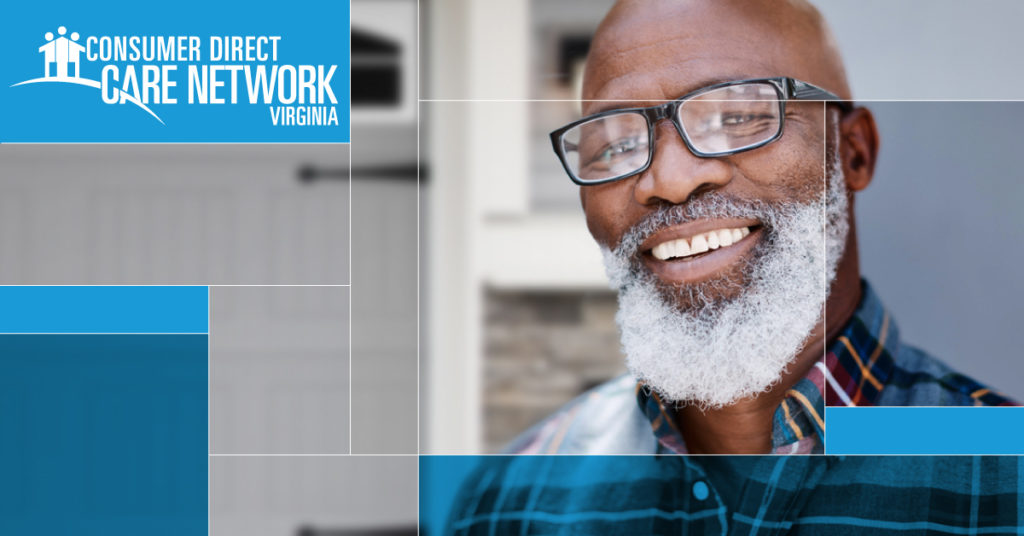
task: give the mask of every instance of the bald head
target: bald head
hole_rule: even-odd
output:
[[[803,80],[827,89],[847,99],[851,97],[842,63],[834,40],[821,16],[813,6],[803,0],[620,0],[610,11],[596,33],[587,62],[583,93],[584,100],[668,100],[712,83],[745,78],[787,76]],[[592,104],[585,112],[596,108]]]

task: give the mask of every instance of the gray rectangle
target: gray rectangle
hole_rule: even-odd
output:
[[[405,176],[364,176],[354,171],[353,186],[353,282],[352,290],[353,336],[352,376],[353,380],[352,452],[367,454],[416,454],[418,447],[418,364],[417,360],[418,298],[418,183]],[[358,149],[353,164],[360,164]]]
[[[345,145],[129,145],[1,145],[0,150],[0,224],[0,284],[347,284],[349,280],[349,147]]]
[[[418,461],[416,457],[395,457],[346,456],[342,457],[212,457],[210,465],[211,483],[211,536],[330,536],[346,534],[379,534],[373,530],[390,529],[396,534],[414,533],[417,522]]]
[[[211,445],[213,453],[344,454],[349,453],[349,293],[347,287],[213,287],[211,291],[210,355],[211,393]]]

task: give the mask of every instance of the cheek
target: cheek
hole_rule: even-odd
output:
[[[614,247],[622,236],[629,228],[628,210],[631,190],[628,185],[633,181],[620,181],[606,185],[584,187],[581,191],[581,200],[585,215],[588,229],[595,240],[600,244],[610,247]]]
[[[811,201],[821,194],[824,187],[825,165],[825,141],[822,127],[810,128],[805,124],[795,125],[791,129],[789,124],[783,138],[766,147],[743,154],[743,158],[736,161],[738,170],[746,177],[761,198],[774,201],[794,200],[801,201]]]

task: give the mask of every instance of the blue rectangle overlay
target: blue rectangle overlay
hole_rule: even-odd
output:
[[[0,335],[0,490],[0,535],[152,536],[207,536],[208,521],[207,335]]]
[[[0,310],[0,333],[208,333],[208,286],[0,286],[0,302],[4,305]]]
[[[831,455],[899,455],[910,454],[933,455],[1024,455],[1024,407],[828,407],[826,413],[825,451]]]
[[[0,143],[348,143],[350,134],[350,6],[347,0],[308,0],[302,3],[183,1],[159,4],[110,2],[100,4],[67,0],[7,3],[0,24],[0,48],[5,54],[0,70]]]

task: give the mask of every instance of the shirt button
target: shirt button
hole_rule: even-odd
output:
[[[692,490],[694,497],[698,500],[702,501],[708,498],[709,494],[709,489],[707,484],[703,481],[698,481],[693,484]]]

